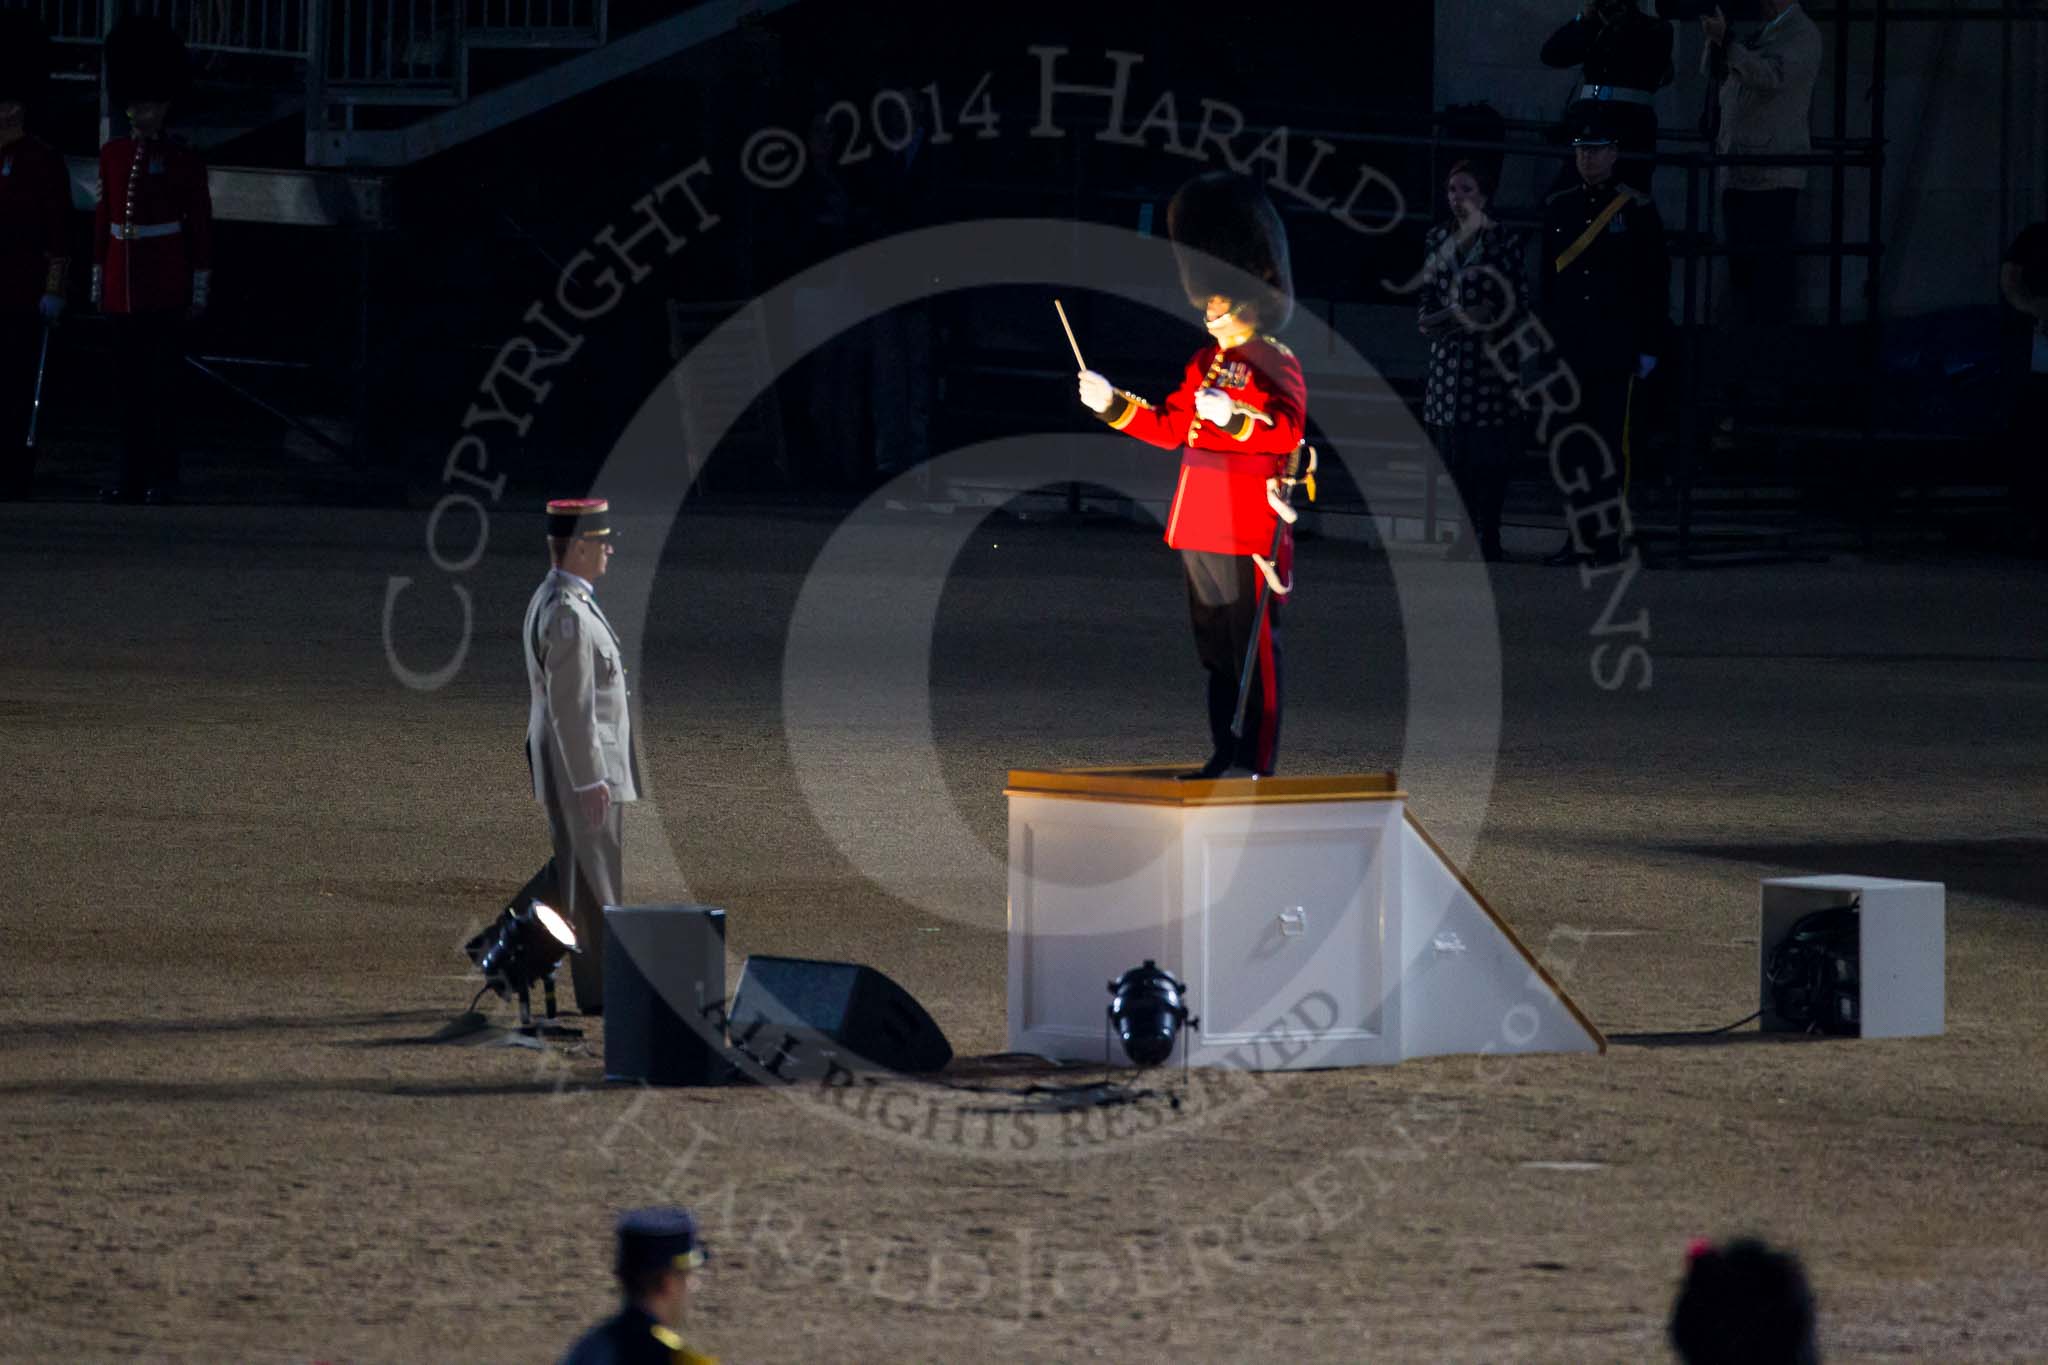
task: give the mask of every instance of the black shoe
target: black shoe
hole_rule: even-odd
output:
[[[1492,563],[1505,562],[1507,558],[1500,542],[1496,541],[1482,543],[1481,552],[1481,557],[1485,562]]]
[[[138,491],[127,485],[117,484],[100,490],[99,499],[103,504],[114,505],[133,505],[142,501],[142,496]]]
[[[1229,772],[1231,765],[1230,760],[1226,755],[1213,755],[1200,769],[1176,774],[1176,781],[1203,781],[1218,780]]]
[[[1548,556],[1542,562],[1546,567],[1570,567],[1585,561],[1590,557],[1575,547],[1569,539],[1560,549]]]
[[[163,485],[149,488],[143,495],[143,501],[149,506],[167,506],[175,504],[178,500],[178,491],[175,485]]]

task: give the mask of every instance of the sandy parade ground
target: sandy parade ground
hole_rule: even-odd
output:
[[[876,522],[851,580],[829,581],[835,515],[688,510],[665,541],[630,543],[648,592],[617,619],[631,640],[651,796],[627,822],[627,896],[725,907],[733,972],[749,951],[870,962],[907,987],[949,1034],[955,1071],[836,1102],[811,1087],[649,1090],[603,1084],[601,1023],[551,1050],[425,1044],[476,989],[460,947],[548,852],[520,747],[527,705],[517,621],[545,562],[538,515],[501,511],[456,603],[412,509],[0,507],[11,589],[0,602],[0,763],[12,793],[0,975],[0,1356],[8,1360],[548,1361],[608,1306],[610,1220],[620,1207],[672,1199],[697,1208],[715,1257],[697,1287],[689,1338],[724,1360],[1654,1361],[1688,1241],[1754,1230],[1807,1258],[1830,1360],[2048,1360],[2048,881],[2048,596],[2038,564],[1864,560],[1642,573],[1621,611],[1648,613],[1647,665],[1602,688],[1604,587],[1523,562],[1487,570],[1307,540],[1287,624],[1285,772],[1400,771],[1416,811],[1612,1040],[1605,1056],[1464,1057],[1319,1073],[1151,1073],[1144,1103],[1062,1111],[1028,1102],[1005,1063],[1005,770],[1201,758],[1199,681],[1173,556],[1143,527],[994,518],[964,536],[929,632],[930,734],[947,799],[975,847],[938,851],[890,784],[920,726],[879,722],[883,640],[835,636],[852,717],[802,703],[785,660],[819,655],[817,601],[888,602],[960,520],[910,512]],[[1947,1034],[1899,1041],[1658,1036],[1734,1022],[1755,1008],[1758,879],[1812,871],[1924,878],[1947,884]],[[1485,718],[1407,762],[1417,626],[1478,595],[1499,635],[1498,745]],[[468,642],[445,686],[409,689],[393,669],[437,670]],[[392,576],[416,578],[388,639],[382,619]]]

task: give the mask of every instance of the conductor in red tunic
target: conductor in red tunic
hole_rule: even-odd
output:
[[[122,453],[118,481],[102,495],[108,502],[173,501],[178,487],[177,412],[187,325],[204,316],[209,300],[212,258],[212,214],[206,167],[196,152],[168,138],[165,131],[172,103],[182,97],[190,76],[183,41],[157,19],[133,15],[123,18],[106,39],[110,92],[130,120],[132,135],[108,141],[100,153],[91,298],[112,323]]]
[[[1181,553],[1197,653],[1206,672],[1211,755],[1201,769],[1183,775],[1204,780],[1235,772],[1271,776],[1277,763],[1281,715],[1280,595],[1292,586],[1292,536],[1274,512],[1273,492],[1284,462],[1303,438],[1307,392],[1294,354],[1268,334],[1290,320],[1293,304],[1286,238],[1278,213],[1260,189],[1243,177],[1217,171],[1191,180],[1177,192],[1166,214],[1185,292],[1211,338],[1188,362],[1180,386],[1156,405],[1085,369],[1079,376],[1080,401],[1109,425],[1156,446],[1181,451],[1180,473],[1165,532],[1166,543]],[[1251,650],[1261,576],[1270,576],[1274,587],[1259,631],[1243,737],[1232,735],[1243,666]],[[1281,529],[1278,555],[1268,564],[1277,526]]]

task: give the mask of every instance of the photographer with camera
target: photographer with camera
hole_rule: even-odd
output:
[[[1549,68],[1581,68],[1582,83],[1564,115],[1567,128],[1577,128],[1596,118],[1618,138],[1623,157],[1618,176],[1625,183],[1647,192],[1656,151],[1658,120],[1654,104],[1655,92],[1673,81],[1673,24],[1644,15],[1635,0],[1592,0],[1544,43],[1539,59]],[[1554,189],[1569,188],[1577,179],[1568,163],[1562,167]]]
[[[1728,19],[1719,7],[1700,21],[1706,39],[1701,72],[1717,82],[1718,134],[1715,147],[1721,155],[1801,154],[1811,152],[1810,107],[1822,60],[1823,44],[1819,30],[1795,0],[1761,0],[1765,27],[1745,40],[1731,40]],[[1781,324],[1791,313],[1797,280],[1789,248],[1795,231],[1798,194],[1805,185],[1807,169],[1795,166],[1730,166],[1723,171],[1722,207],[1728,245],[1738,250],[1728,263],[1731,292],[1740,320],[1761,325]]]

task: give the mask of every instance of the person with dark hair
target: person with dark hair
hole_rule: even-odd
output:
[[[189,84],[189,66],[184,42],[165,23],[150,16],[129,14],[117,23],[105,43],[110,95],[131,122],[131,136],[110,140],[100,151],[91,299],[111,320],[122,449],[118,479],[102,493],[103,501],[165,503],[175,500],[179,484],[176,418],[187,325],[202,318],[210,302],[212,213],[206,166],[197,153],[165,136],[171,108]]]
[[[1444,186],[1450,218],[1432,229],[1426,241],[1418,326],[1430,343],[1430,363],[1425,391],[1424,422],[1457,484],[1470,522],[1450,557],[1503,559],[1500,526],[1508,477],[1521,435],[1521,415],[1509,392],[1510,383],[1484,354],[1486,339],[1519,310],[1527,246],[1524,235],[1495,221],[1487,211],[1496,186],[1492,173],[1483,164],[1462,160],[1451,167]]]
[[[1675,73],[1672,57],[1675,29],[1671,23],[1643,14],[1635,0],[1590,0],[1575,16],[1554,32],[1541,48],[1540,61],[1552,68],[1581,68],[1582,85],[1564,113],[1567,129],[1581,126],[1590,117],[1602,118],[1618,138],[1623,158],[1617,178],[1639,189],[1648,191],[1657,147],[1658,119],[1654,105],[1655,92],[1672,82]],[[1569,186],[1569,166],[1562,168],[1555,189]]]
[[[563,1358],[562,1365],[718,1365],[715,1359],[690,1350],[679,1333],[686,1313],[692,1275],[707,1259],[692,1214],[677,1207],[655,1207],[628,1212],[618,1221],[616,1271],[623,1299],[621,1311],[585,1334]]]
[[[32,493],[36,451],[27,441],[46,339],[65,309],[68,268],[67,220],[71,204],[69,179],[61,153],[28,132],[28,120],[48,78],[47,38],[35,16],[19,11],[0,12],[0,450],[0,500],[28,498]]]
[[[1819,1365],[1815,1302],[1800,1260],[1790,1252],[1774,1250],[1758,1240],[1746,1237],[1717,1247],[1701,1240],[1689,1248],[1687,1272],[1672,1310],[1668,1330],[1671,1343],[1685,1365]]]
[[[1188,361],[1180,387],[1157,405],[1119,388],[1094,370],[1079,371],[1079,400],[1109,426],[1156,446],[1182,451],[1181,468],[1165,531],[1166,543],[1181,553],[1198,656],[1205,670],[1212,753],[1206,764],[1183,777],[1210,781],[1231,773],[1271,776],[1277,761],[1281,709],[1280,600],[1292,587],[1292,538],[1277,510],[1279,478],[1305,431],[1306,392],[1300,365],[1290,350],[1268,334],[1291,318],[1293,299],[1285,228],[1272,204],[1251,180],[1215,171],[1183,184],[1168,206],[1167,225],[1178,259],[1183,290],[1212,339]],[[1242,737],[1232,733],[1247,656],[1251,656],[1252,679]],[[1270,587],[1268,609],[1261,619],[1257,607],[1261,577]]]

